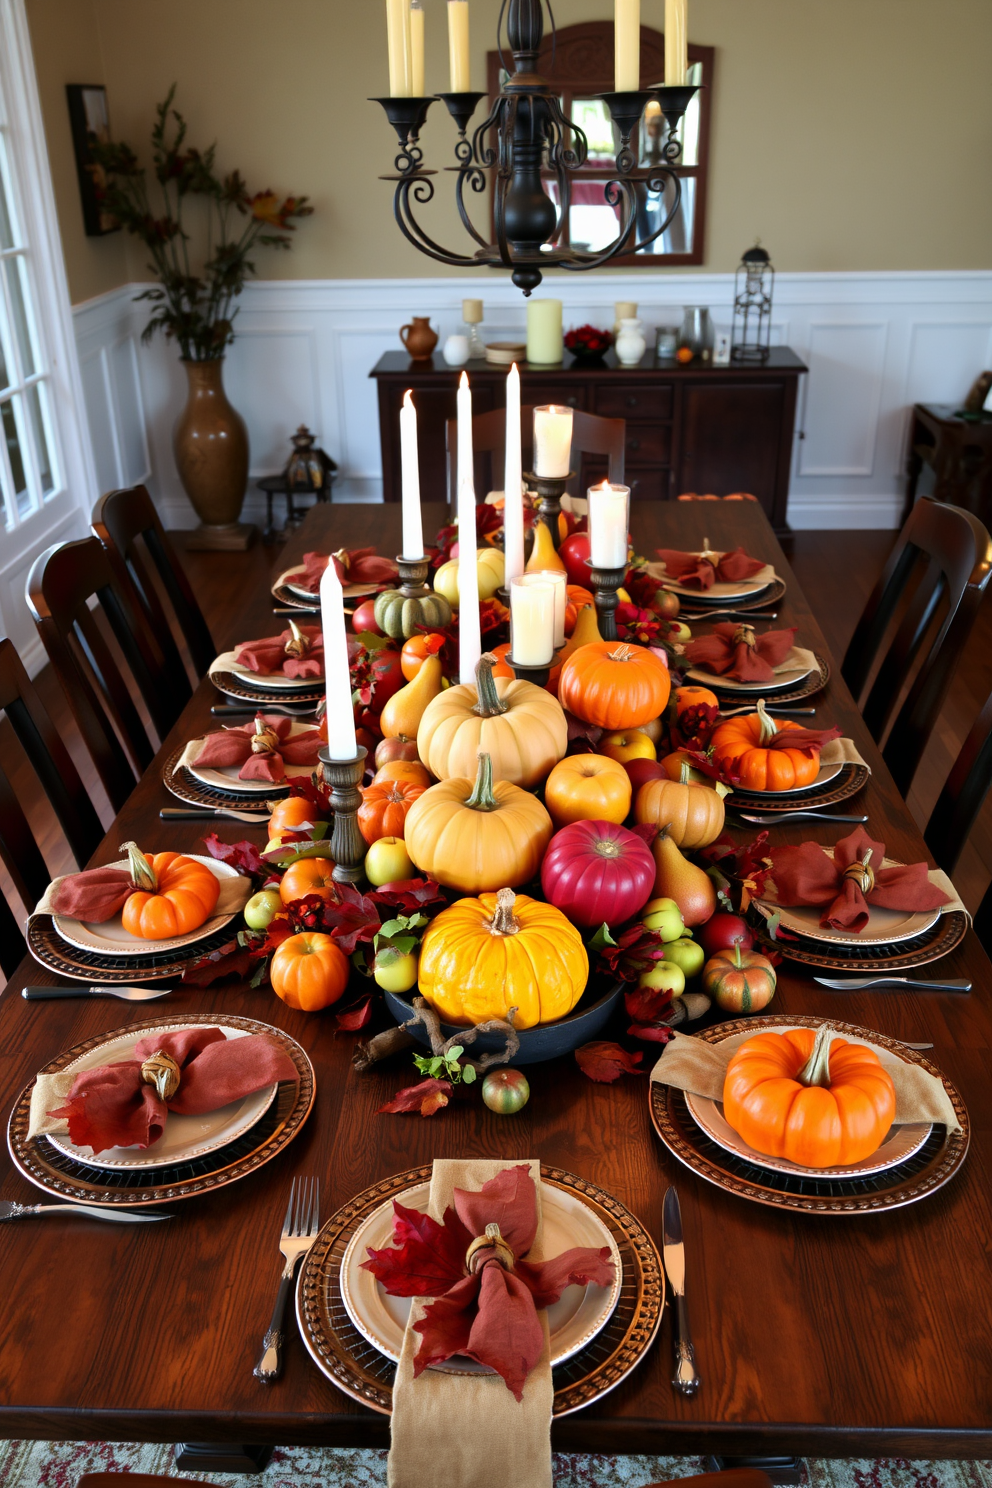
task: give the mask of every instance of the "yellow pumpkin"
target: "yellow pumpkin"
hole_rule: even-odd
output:
[[[664,777],[646,781],[638,791],[634,802],[635,818],[638,823],[668,826],[671,840],[682,849],[691,850],[709,845],[721,835],[725,821],[725,808],[722,794],[710,784],[697,784],[690,781],[688,765],[683,761],[679,782]]]
[[[522,1031],[566,1016],[581,998],[588,978],[588,958],[579,933],[562,912],[550,904],[504,889],[461,900],[435,917],[422,938],[418,977],[420,993],[445,1021],[460,1026],[475,1025],[493,1018],[506,1019],[509,1010],[515,1007],[514,1026]]]
[[[406,817],[404,835],[407,852],[416,866],[443,885],[469,893],[524,884],[535,876],[553,831],[551,818],[539,799],[508,781],[493,782],[491,756],[481,753],[475,779],[452,778],[431,787],[415,800]]]
[[[503,586],[505,569],[504,556],[500,549],[489,547],[477,549],[479,600],[487,600],[494,597],[498,589]],[[459,606],[459,585],[458,580],[459,558],[449,560],[438,568],[434,581],[435,593],[440,594],[456,610]]]
[[[437,695],[426,708],[417,733],[417,751],[433,775],[443,780],[453,777],[470,777],[476,772],[480,751],[490,754],[494,781],[506,780],[527,788],[537,785],[564,756],[567,748],[567,723],[561,706],[548,692],[528,681],[492,677],[495,655],[483,655],[476,670],[476,685],[462,684]]]

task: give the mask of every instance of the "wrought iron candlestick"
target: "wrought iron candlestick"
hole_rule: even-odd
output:
[[[651,90],[651,97],[658,102],[668,128],[668,136],[660,151],[662,157],[668,165],[676,165],[682,154],[682,143],[675,137],[678,127],[693,97],[699,90],[699,85],[687,84],[683,85],[658,85]],[[649,163],[655,163],[653,150],[649,158]]]
[[[615,568],[598,568],[588,559],[591,582],[593,587],[598,627],[604,640],[611,641],[618,639],[615,614],[619,601],[616,591],[622,586],[627,572],[626,566]]]
[[[364,862],[367,846],[357,823],[357,811],[363,800],[359,788],[364,775],[367,750],[360,746],[354,759],[343,761],[332,759],[326,746],[317,751],[324,778],[331,791],[331,804],[334,814],[330,851],[335,865],[332,876],[335,882],[358,883],[364,879]]]
[[[398,555],[395,559],[399,575],[399,592],[406,598],[421,598],[431,592],[426,582],[430,566],[429,558],[410,559]]]
[[[560,542],[559,516],[561,511],[561,497],[565,494],[568,482],[574,478],[575,472],[571,472],[561,477],[550,477],[529,473],[524,474],[524,481],[527,489],[535,491],[538,496],[537,516],[548,528],[556,551]]]
[[[510,653],[506,654],[505,661],[513,670],[518,680],[526,680],[543,689],[549,680],[551,671],[555,665],[561,653],[559,649],[553,651],[551,658],[548,663],[542,666],[529,665],[517,662]]]

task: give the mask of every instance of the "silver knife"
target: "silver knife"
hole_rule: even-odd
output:
[[[53,1214],[70,1214],[119,1223],[139,1223],[172,1219],[172,1214],[161,1212],[142,1212],[99,1208],[80,1204],[22,1205],[13,1201],[1,1201],[0,1206],[0,1222],[35,1217],[43,1217]]]
[[[201,809],[197,808],[162,807],[159,813],[160,819],[167,821],[190,821],[235,820],[251,824],[264,824],[267,818],[265,812],[245,812],[232,809],[218,808]]]
[[[891,986],[906,986],[912,989],[966,993],[972,991],[972,982],[968,979],[920,980],[904,976],[882,975],[868,978],[855,978],[831,979],[820,977],[812,978],[819,984],[834,990],[845,991],[861,990],[874,987]]]
[[[139,1002],[158,999],[169,995],[172,989],[150,988],[135,986],[97,985],[87,986],[79,984],[68,986],[49,986],[45,985],[27,986],[22,989],[21,997],[27,1000],[39,1000],[72,999],[90,997],[112,997],[128,1001]]]
[[[691,1339],[685,1295],[685,1267],[682,1222],[678,1195],[674,1186],[668,1186],[663,1205],[664,1253],[664,1264],[673,1295],[675,1307],[674,1329],[673,1333],[676,1367],[672,1382],[674,1388],[684,1395],[691,1396],[698,1390],[700,1381],[695,1365],[694,1349]]]

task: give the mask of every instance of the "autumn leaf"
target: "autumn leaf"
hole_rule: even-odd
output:
[[[376,904],[412,913],[434,903],[440,907],[447,905],[447,901],[438,883],[429,877],[390,882],[372,891],[366,897]]]
[[[625,1004],[628,1015],[634,1022],[642,1024],[655,1022],[662,1016],[663,1012],[671,1006],[672,996],[669,991],[638,985],[629,989],[625,994]]]
[[[463,1278],[465,1252],[472,1237],[458,1219],[452,1206],[446,1210],[442,1224],[426,1213],[408,1207],[394,1199],[393,1204],[393,1245],[378,1251],[369,1248],[369,1259],[360,1265],[375,1276],[389,1294],[399,1296],[439,1296]]]
[[[674,1036],[672,1028],[664,1024],[640,1024],[634,1023],[627,1029],[628,1035],[647,1041],[653,1041],[666,1045]]]
[[[378,1109],[378,1114],[406,1114],[418,1112],[423,1116],[430,1116],[447,1104],[451,1096],[453,1087],[449,1081],[431,1078],[427,1078],[415,1085],[401,1089],[392,1100]]]
[[[369,995],[363,1000],[335,1014],[335,1020],[336,1026],[343,1031],[356,1031],[362,1028],[371,1020],[373,996]]]
[[[236,976],[240,979],[246,978],[251,968],[252,958],[249,950],[233,941],[213,951],[207,956],[187,966],[181,979],[182,983],[189,986],[206,987],[228,976]]]
[[[203,841],[210,856],[229,865],[245,876],[256,878],[267,878],[271,871],[270,865],[263,859],[256,844],[246,840],[242,840],[234,843],[224,843],[215,831],[203,837]]]
[[[643,1058],[642,1051],[630,1053],[614,1042],[604,1041],[594,1041],[575,1050],[575,1059],[583,1073],[589,1078],[599,1083],[611,1083],[625,1073],[646,1073],[637,1068]]]

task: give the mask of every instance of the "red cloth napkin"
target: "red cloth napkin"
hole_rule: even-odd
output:
[[[374,547],[349,550],[343,548],[333,555],[337,575],[343,586],[358,584],[391,584],[398,576],[397,566],[388,559],[377,556]],[[293,579],[294,584],[313,593],[318,593],[321,578],[329,562],[329,556],[315,551],[304,555],[304,573]]]
[[[435,1298],[414,1328],[423,1337],[413,1364],[415,1378],[426,1368],[456,1355],[468,1356],[498,1372],[517,1399],[521,1399],[525,1380],[538,1361],[543,1350],[543,1331],[536,1312],[556,1302],[568,1284],[611,1285],[615,1274],[609,1248],[575,1248],[543,1263],[523,1260],[535,1237],[537,1226],[536,1189],[526,1165],[506,1169],[477,1191],[454,1189],[455,1205],[445,1211],[443,1224],[394,1200],[393,1238],[396,1248],[369,1251],[370,1260],[362,1263],[391,1295]],[[474,1238],[485,1235],[487,1225],[497,1223],[502,1237],[513,1253],[512,1269],[505,1269],[491,1245],[478,1250],[474,1275],[466,1267],[466,1253]]]
[[[82,1072],[75,1079],[65,1105],[47,1114],[67,1118],[71,1142],[92,1147],[95,1154],[116,1146],[150,1146],[162,1136],[168,1111],[190,1115],[212,1111],[279,1081],[298,1079],[297,1070],[291,1059],[262,1034],[229,1040],[219,1028],[204,1027],[150,1035],[135,1044],[134,1058]],[[180,1087],[166,1104],[153,1085],[141,1081],[141,1063],[160,1051],[171,1056],[181,1068]]]
[[[657,555],[665,564],[668,577],[689,588],[708,589],[718,580],[722,582],[734,582],[751,578],[766,566],[764,561],[750,558],[739,546],[733,551],[723,554],[715,564],[712,558],[678,550],[656,549]]]
[[[775,667],[782,663],[792,649],[796,628],[767,632],[757,636],[750,626],[736,622],[716,623],[712,634],[684,644],[684,655],[690,663],[719,675],[725,675],[743,682],[764,682],[773,680]]]
[[[134,889],[133,881],[129,870],[101,867],[66,876],[52,895],[52,911],[66,917],[91,923],[102,923],[112,918],[119,912]]]
[[[239,779],[281,783],[285,777],[285,765],[316,765],[320,736],[318,729],[308,729],[288,738],[294,721],[283,716],[258,714],[252,723],[215,732],[206,736],[194,763],[200,766],[223,767],[241,764]],[[277,742],[271,753],[252,753],[252,740],[257,735],[259,724],[276,735]]]
[[[310,641],[310,649],[302,658],[286,654],[285,645],[293,639],[293,632],[287,629],[278,636],[242,643],[235,648],[235,657],[240,664],[257,673],[271,675],[281,674],[294,679],[322,678],[324,674],[322,630],[320,626],[299,625],[299,631]]]
[[[930,882],[926,862],[882,868],[885,845],[872,840],[860,827],[836,844],[832,860],[818,844],[807,842],[795,847],[785,846],[772,850],[772,875],[776,889],[776,902],[783,906],[824,905],[820,926],[861,931],[869,920],[869,906],[906,911],[929,911],[949,902],[948,896]],[[870,852],[869,864],[875,883],[865,894],[854,878],[844,877],[844,870],[853,864],[860,864]]]

